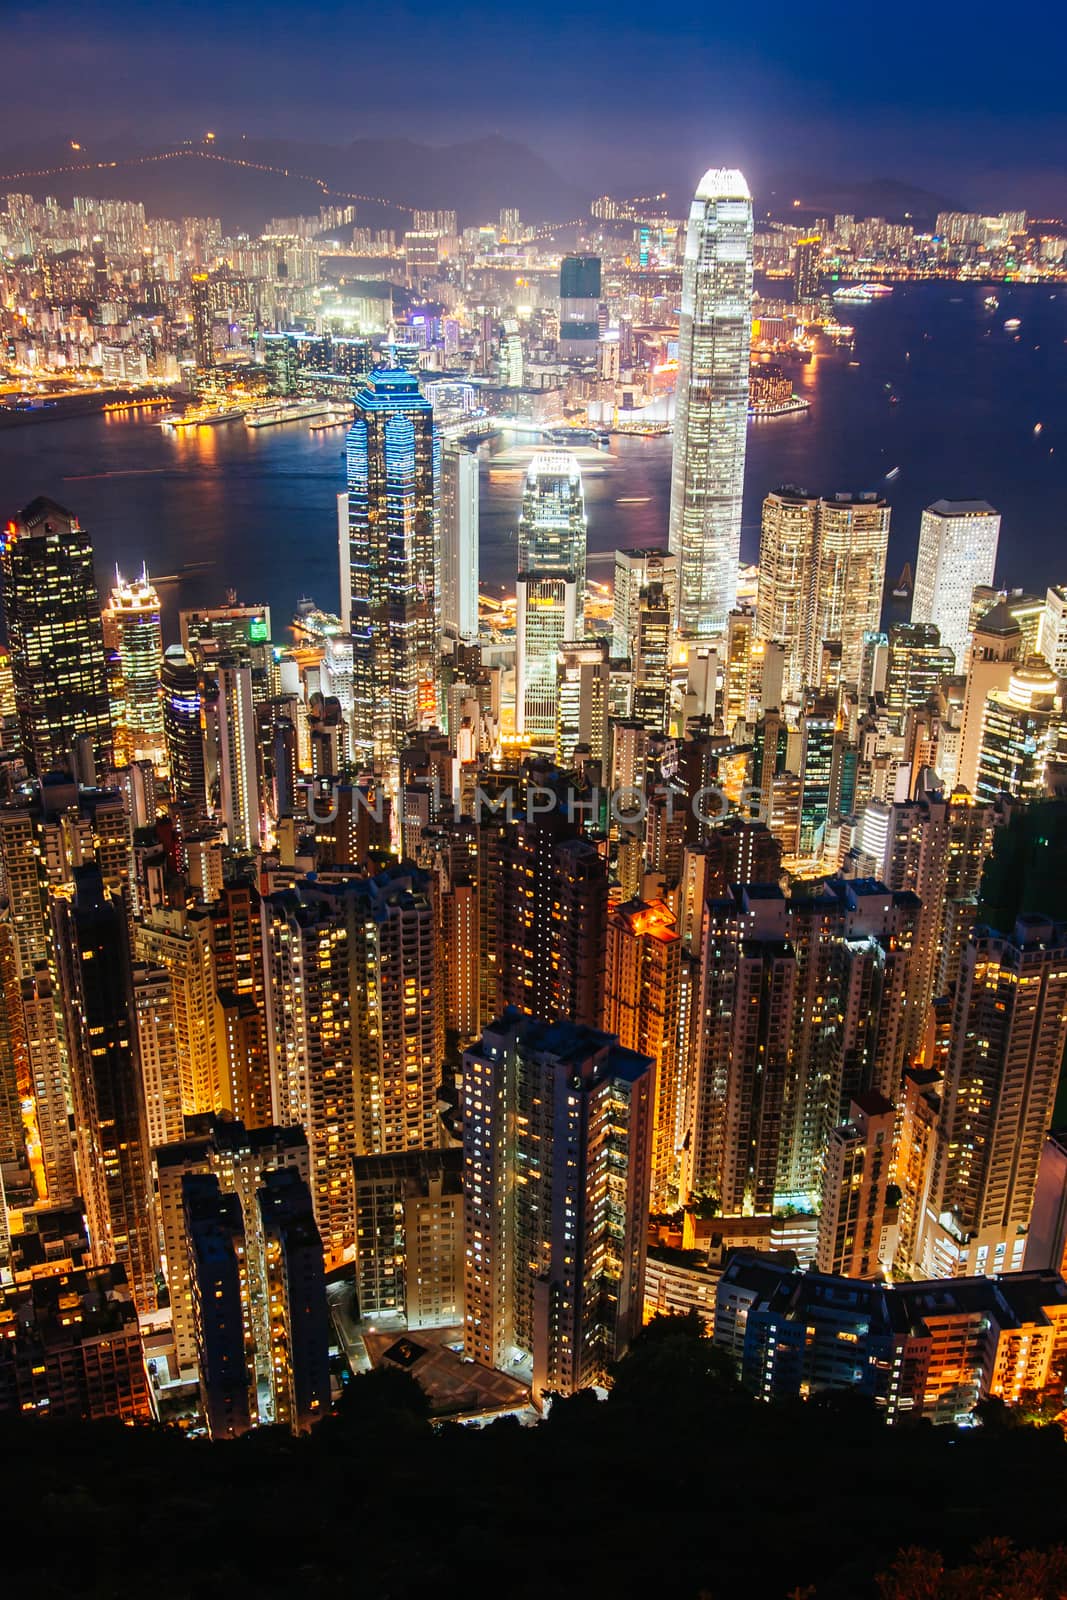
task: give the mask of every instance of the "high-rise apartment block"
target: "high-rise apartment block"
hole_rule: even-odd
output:
[[[88,784],[102,774],[111,757],[112,735],[100,602],[94,568],[92,539],[74,515],[43,497],[34,501],[7,524],[0,547],[0,582],[22,742],[28,762],[40,778],[56,768],[71,771],[77,741],[83,740],[92,770],[77,774]]]
[[[820,687],[820,659],[826,641],[841,643],[840,682],[858,685],[862,675],[863,635],[877,631],[880,624],[890,519],[890,506],[875,494],[840,495],[820,499],[784,489],[766,497],[763,508],[756,632],[763,641],[781,643],[785,652],[785,686],[790,697],[796,700],[805,687]]]
[[[574,455],[560,451],[536,454],[527,473],[518,533],[516,669],[516,731],[538,747],[553,749],[556,724],[556,659],[562,644],[585,636],[586,539],[587,523],[580,470]]]
[[[622,1048],[612,1036],[568,1022],[546,1025],[509,1009],[465,1055],[463,1075],[464,1169],[466,1220],[465,1351],[469,1357],[487,1367],[507,1367],[516,1349],[531,1357],[535,1404],[551,1393],[569,1394],[598,1381],[623,1353],[641,1326],[655,1066],[650,1058]]]
[[[922,513],[911,613],[911,621],[932,623],[939,627],[942,645],[953,651],[958,672],[964,670],[970,645],[972,596],[975,588],[993,583],[1001,521],[1000,514],[984,501],[937,501]]]

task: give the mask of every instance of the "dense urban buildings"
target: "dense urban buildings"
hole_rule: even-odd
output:
[[[440,1417],[540,1419],[560,1397],[611,1388],[692,1327],[639,1336],[657,1313],[695,1311],[731,1405],[859,1394],[883,1422],[969,1423],[997,1400],[1032,1414],[1062,1411],[1067,1332],[1067,1164],[1056,1110],[1067,1031],[1067,573],[1022,591],[985,475],[928,484],[910,521],[888,456],[871,484],[857,459],[816,474],[803,418],[821,367],[846,383],[869,348],[863,322],[901,279],[952,276],[994,322],[987,276],[1063,277],[1054,232],[1016,212],[901,222],[754,201],[741,173],[712,166],[682,219],[666,194],[600,199],[563,229],[520,214],[324,195],[317,214],[267,218],[255,237],[209,215],[170,221],[128,201],[7,195],[0,210],[0,425],[49,429],[32,396],[144,408],[138,425],[202,463],[226,436],[246,441],[251,476],[276,436],[307,441],[330,503],[327,529],[293,473],[302,598],[282,614],[269,556],[234,593],[225,549],[162,561],[149,526],[102,588],[86,512],[116,485],[70,470],[71,512],[44,498],[6,508],[0,570],[8,649],[0,655],[0,1412],[168,1424],[219,1441],[262,1427],[339,1439],[371,1367]],[[748,428],[794,430],[772,477]],[[620,440],[648,467],[634,496],[619,493]],[[760,524],[748,530],[741,561],[743,491]]]

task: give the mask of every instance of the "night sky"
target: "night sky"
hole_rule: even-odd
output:
[[[650,184],[687,185],[710,162],[743,165],[757,184],[785,170],[829,178],[895,177],[921,184],[964,204],[991,208],[1019,204],[1037,212],[1067,209],[1067,110],[1062,84],[1067,14],[1048,0],[1019,11],[984,0],[907,0],[874,8],[868,0],[766,1],[761,7],[682,0],[672,5],[541,0],[535,5],[464,0],[434,5],[217,0],[211,4],[52,0],[47,4],[0,4],[0,61],[8,95],[1,149],[48,137],[166,139],[206,129],[330,140],[405,135],[437,143],[494,131],[522,139],[579,183],[634,191]],[[33,94],[10,96],[11,87],[28,85]]]

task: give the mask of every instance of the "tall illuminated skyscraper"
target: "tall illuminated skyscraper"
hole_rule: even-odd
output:
[[[163,733],[173,801],[190,809],[194,816],[202,820],[206,811],[205,764],[201,722],[201,699],[199,673],[193,661],[181,645],[172,645],[166,650],[161,671]]]
[[[126,911],[119,896],[106,888],[97,865],[75,868],[73,897],[55,900],[54,925],[71,1062],[71,1074],[78,1139],[78,1170],[94,1257],[99,1264],[116,1259],[126,1267],[137,1308],[143,1313],[156,1308],[159,1255],[152,1187],[149,1134],[138,1045]]]
[[[759,639],[781,643],[785,652],[785,687],[789,695],[797,698],[805,687],[818,686],[822,645],[827,641],[841,642],[841,681],[860,683],[864,634],[879,629],[890,519],[888,503],[873,494],[840,494],[820,499],[787,489],[767,495],[763,505],[756,626]]]
[[[91,746],[98,775],[110,760],[112,737],[102,626],[91,539],[74,515],[48,499],[36,499],[7,524],[0,547],[0,579],[21,733],[27,759],[40,777],[57,768],[70,768],[72,748],[82,735]]]
[[[328,1264],[337,1266],[356,1246],[353,1156],[429,1148],[437,1143],[437,1089],[444,1044],[444,1018],[430,879],[425,873],[397,865],[372,878],[307,879],[262,901],[267,1031],[277,1121],[284,1125],[300,1124],[306,1129],[312,1157],[311,1188]]]
[[[121,685],[120,698],[113,708],[116,762],[123,765],[136,760],[150,760],[157,768],[166,764],[160,680],[163,658],[159,597],[143,568],[141,576],[127,583],[116,570],[116,582],[102,616],[105,649],[117,658],[117,682]]]
[[[506,1367],[516,1346],[532,1355],[534,1400],[538,1407],[545,1392],[568,1394],[599,1381],[640,1329],[645,1267],[645,1227],[649,1198],[655,1061],[620,1045],[613,1035],[568,1021],[546,1024],[509,1008],[464,1056],[462,1093],[467,1251],[465,1293],[465,1355],[484,1366]]]
[[[964,952],[953,1005],[952,1034],[935,1156],[935,1171],[923,1229],[922,1270],[934,1278],[1021,1270],[1043,1143],[1050,1125],[1067,1031],[1067,930],[1039,916],[1022,916],[1009,936],[980,925],[973,929]]]
[[[355,418],[347,437],[347,519],[342,511],[340,537],[344,623],[353,640],[353,737],[358,758],[384,766],[394,762],[412,730],[437,721],[437,670],[440,605],[440,546],[435,500],[435,451],[432,404],[421,392],[416,375],[401,368],[375,371],[355,396]]]
[[[445,637],[476,641],[478,634],[479,535],[479,465],[477,455],[461,446],[449,445],[443,449],[441,461],[441,626]]]
[[[913,622],[932,622],[940,629],[941,644],[954,652],[957,671],[963,672],[970,642],[972,599],[975,588],[993,584],[1001,517],[986,501],[938,501],[922,512],[911,616]]]
[[[794,291],[797,304],[808,305],[815,303],[819,298],[821,254],[822,239],[820,235],[814,234],[797,239],[794,269]]]
[[[599,336],[598,313],[601,293],[601,260],[597,256],[563,256],[560,267],[560,318],[559,353],[562,360],[596,360]]]
[[[556,725],[556,659],[562,644],[584,636],[587,520],[579,465],[573,454],[559,451],[536,454],[528,470],[518,531],[516,679],[516,731],[549,750],[554,746]]]
[[[677,626],[688,637],[721,632],[736,602],[748,409],[753,263],[752,197],[739,170],[711,169],[701,179],[690,212],[685,251],[679,341],[679,357],[670,514],[670,547],[679,559]]]
[[[218,720],[220,804],[228,841],[233,848],[251,853],[258,849],[261,841],[261,812],[257,758],[256,727],[253,703],[251,668],[228,664],[218,669]]]
[[[1060,680],[1039,656],[1014,665],[1007,689],[994,688],[986,697],[977,759],[975,791],[979,799],[990,805],[1003,793],[1024,801],[1039,799],[1047,793],[1046,767],[1050,762],[1061,763],[1067,756],[1067,710]]]

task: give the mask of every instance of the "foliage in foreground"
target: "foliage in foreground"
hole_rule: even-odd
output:
[[[1067,1594],[1067,1518],[1062,1505],[1067,1446],[1058,1427],[887,1430],[872,1409],[845,1396],[797,1406],[765,1407],[750,1400],[693,1320],[678,1318],[654,1322],[621,1365],[607,1403],[584,1393],[556,1404],[544,1425],[526,1430],[508,1418],[481,1430],[431,1424],[421,1392],[402,1373],[374,1374],[351,1383],[339,1411],[306,1440],[268,1429],[229,1444],[189,1440],[165,1429],[18,1422],[0,1429],[7,1492],[0,1504],[5,1577],[13,1593],[92,1600],[142,1593],[159,1600],[246,1600],[246,1596],[359,1594],[360,1600],[637,1596],[825,1600],[1036,1600]]]

